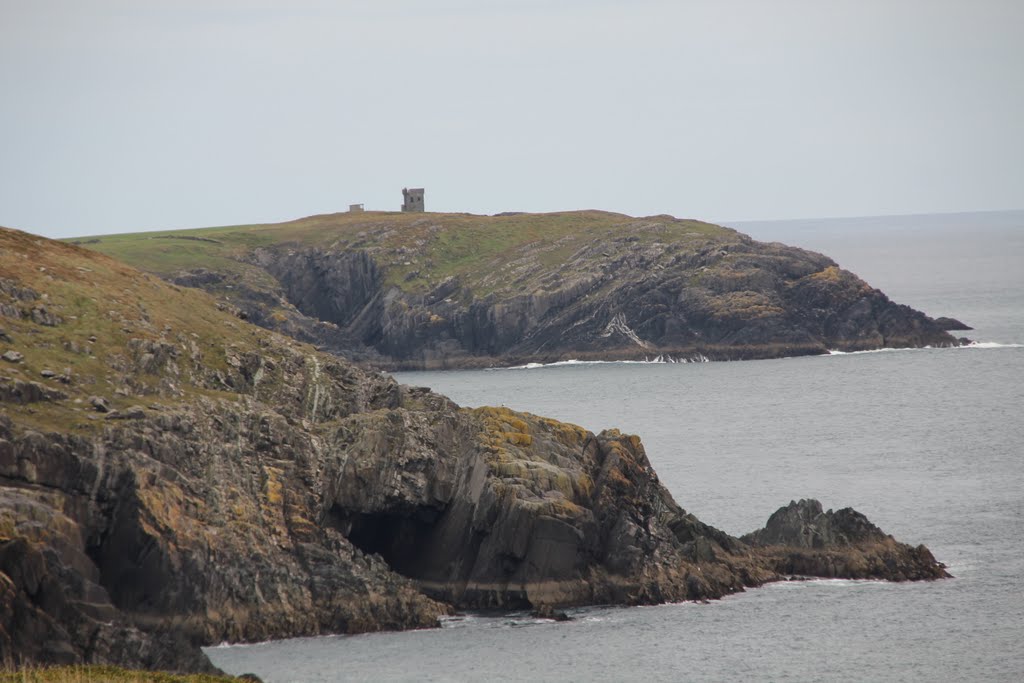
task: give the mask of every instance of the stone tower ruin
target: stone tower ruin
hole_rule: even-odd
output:
[[[403,204],[401,208],[402,212],[425,212],[424,201],[424,188],[403,188]]]

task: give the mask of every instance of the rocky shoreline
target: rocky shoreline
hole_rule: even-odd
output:
[[[452,610],[481,608],[554,610],[567,606],[713,599],[795,574],[926,581],[948,575],[927,549],[899,544],[852,510],[824,511],[816,501],[794,502],[771,517],[765,529],[739,539],[705,524],[679,506],[658,480],[638,437],[609,430],[596,434],[573,425],[501,408],[464,409],[427,389],[411,387],[238,319],[230,308],[197,290],[170,285],[91,251],[0,228],[0,310],[3,316],[0,414],[0,660],[14,665],[91,663],[177,671],[212,671],[200,646],[306,635],[431,627]]]
[[[449,277],[424,294],[386,285],[387,269],[373,250],[278,249],[266,247],[245,257],[274,277],[277,286],[252,288],[239,278],[204,271],[170,274],[173,282],[200,286],[232,303],[241,316],[367,366],[387,370],[466,369],[579,360],[640,360],[655,357],[715,361],[754,360],[893,348],[946,347],[967,344],[946,331],[967,327],[949,319],[935,319],[893,301],[823,255],[777,244],[762,244],[741,234],[681,259],[670,243],[651,248],[644,258],[606,244],[594,263],[587,261],[547,271],[539,265],[533,277],[547,284],[534,291],[519,289],[480,296],[458,276]],[[267,308],[268,298],[286,305]]]
[[[948,576],[927,549],[899,544],[851,510],[824,512],[816,501],[793,503],[773,515],[765,529],[738,540],[686,514],[658,482],[637,438],[611,431],[595,435],[573,426],[501,409],[465,411],[427,392],[400,388],[396,406],[350,415],[324,432],[215,403],[154,415],[128,426],[105,427],[99,439],[20,430],[0,421],[0,523],[10,530],[0,542],[0,567],[5,585],[0,652],[18,661],[62,664],[83,662],[182,671],[211,671],[198,647],[223,642],[247,642],[306,635],[431,627],[455,609],[551,609],[594,604],[630,605],[713,599],[794,575],[924,581]]]

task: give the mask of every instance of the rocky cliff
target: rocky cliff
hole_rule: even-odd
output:
[[[731,229],[667,216],[640,218],[590,211],[555,214],[520,214],[489,217],[447,214],[339,214],[274,225],[93,238],[87,244],[183,285],[201,287],[230,302],[254,322],[363,363],[388,368],[466,367],[580,359],[635,359],[698,360],[762,358],[895,347],[948,346],[959,343],[941,322],[893,301],[825,256],[776,243],[761,243]]]
[[[99,663],[178,670],[211,669],[199,646],[218,642],[431,626],[455,608],[552,606],[715,598],[794,573],[913,580],[947,575],[927,550],[898,544],[851,511],[825,512],[805,500],[775,515],[766,529],[745,539],[733,538],[686,513],[659,482],[638,438],[609,430],[596,435],[573,425],[498,408],[466,410],[425,389],[412,388],[238,319],[236,312],[198,290],[170,285],[96,253],[0,228],[0,659],[6,662]]]

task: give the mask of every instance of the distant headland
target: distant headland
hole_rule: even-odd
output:
[[[491,216],[424,212],[424,190],[404,189],[402,212],[352,211],[271,224],[107,236],[75,241],[182,285],[204,288],[249,320],[364,364],[385,369],[422,369],[499,366],[577,360],[727,360],[769,358],[896,347],[951,346],[964,343],[946,332],[963,326],[900,305],[824,255],[776,243],[762,243],[730,228],[665,215],[634,217],[597,210],[537,214],[509,212]]]

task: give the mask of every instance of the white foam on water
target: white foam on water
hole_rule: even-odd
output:
[[[444,615],[439,617],[438,620],[441,628],[457,628],[467,626],[480,620],[478,616],[470,614],[460,614],[450,616]]]
[[[833,587],[838,588],[860,586],[883,586],[892,585],[892,583],[881,579],[854,579],[814,577],[812,578],[774,582],[765,586],[775,589],[793,589],[802,587],[817,586]]]
[[[564,366],[587,365],[624,364],[651,364],[664,361],[637,361],[625,360],[617,361],[595,360],[581,360],[572,359],[564,361],[560,361],[549,363],[541,363],[533,362],[517,366],[488,368],[488,370],[524,370],[546,368]]]
[[[547,363],[531,362],[523,365],[487,368],[488,371],[521,370],[529,370],[568,366],[609,365],[649,365],[699,363],[712,362],[702,354],[692,357],[676,357],[666,354],[657,356],[651,359],[639,360],[586,360],[572,359]],[[835,349],[828,350],[824,356],[838,356],[901,352],[917,352],[927,350],[988,349],[1024,348],[1024,344],[1014,343],[984,342],[975,341],[961,346],[935,347],[931,346],[899,348],[889,347],[848,352]]]
[[[837,350],[829,350],[827,354],[831,356],[840,355],[855,355],[881,353],[896,352],[906,352],[917,351],[935,348],[930,346],[924,346],[926,347],[908,348],[893,348],[889,347],[877,349],[862,350],[850,352],[848,352]]]
[[[969,349],[973,348],[978,349],[1009,348],[1024,348],[1024,344],[1014,343],[982,342],[975,341],[965,346],[955,348],[965,348]]]
[[[984,342],[973,341],[966,345],[942,347],[924,346],[926,347],[896,348],[886,347],[886,348],[863,350],[848,352],[837,350],[829,350],[827,355],[831,356],[844,355],[853,355],[898,352],[914,352],[926,350],[946,350],[981,349],[1024,348],[1024,344],[1014,343]]]
[[[502,626],[513,628],[519,628],[543,624],[557,623],[553,619],[539,618],[525,618],[523,619],[509,619],[504,622]]]
[[[507,370],[526,370],[565,366],[608,365],[646,365],[688,363],[711,362],[708,358],[702,354],[692,357],[683,357],[677,358],[667,354],[657,356],[652,359],[638,360],[583,360],[573,359],[548,363],[541,363],[533,362],[516,366],[486,368],[490,371]]]

